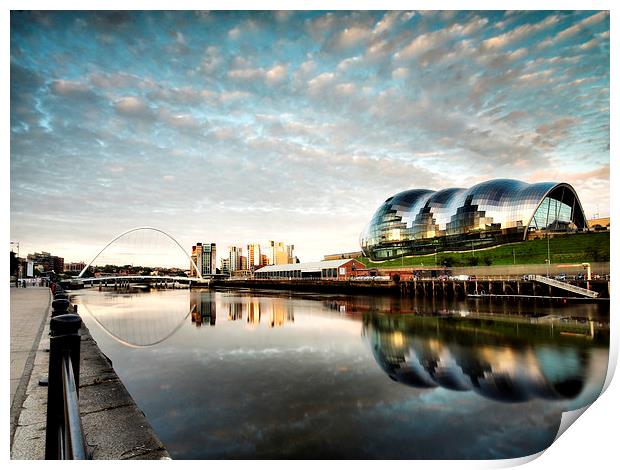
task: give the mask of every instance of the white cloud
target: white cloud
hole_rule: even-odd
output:
[[[491,50],[504,48],[508,45],[524,39],[533,34],[544,30],[558,23],[560,17],[556,15],[552,15],[537,23],[521,25],[507,32],[488,39],[482,42],[483,49]]]
[[[404,67],[398,67],[392,71],[392,78],[397,79],[401,79],[406,78],[409,74],[409,69]]]
[[[288,74],[288,70],[286,66],[281,64],[277,64],[267,71],[265,75],[266,81],[271,84],[278,83],[282,81],[286,78]]]
[[[151,117],[151,111],[147,104],[141,99],[137,97],[131,96],[127,96],[119,99],[115,104],[115,108],[118,113],[123,115],[137,117]]]
[[[228,35],[229,38],[234,39],[238,39],[241,34],[241,29],[238,27],[236,27],[229,30]]]
[[[307,85],[308,91],[311,95],[320,91],[325,87],[333,82],[335,75],[330,72],[325,72],[308,81]]]
[[[547,38],[539,44],[538,48],[541,49],[554,45],[571,37],[589,28],[595,24],[606,19],[609,15],[609,11],[602,11],[592,15],[569,27],[557,33],[555,36]]]
[[[90,91],[86,84],[77,81],[65,80],[56,80],[51,84],[51,88],[54,93],[58,95],[69,96],[82,94],[86,93]]]

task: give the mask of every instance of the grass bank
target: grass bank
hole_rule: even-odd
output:
[[[547,257],[547,238],[532,240],[508,244],[486,249],[461,252],[440,252],[435,255],[408,256],[382,262],[374,262],[365,257],[356,258],[368,267],[400,267],[445,265],[450,266],[484,266],[520,264],[544,264]],[[610,257],[610,236],[609,232],[574,234],[558,236],[549,239],[549,250],[551,254],[551,264],[609,261]]]

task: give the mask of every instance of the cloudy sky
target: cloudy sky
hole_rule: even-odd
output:
[[[413,188],[466,187],[491,178],[514,178],[526,181],[566,181],[576,188],[588,217],[609,215],[609,13],[596,11],[520,12],[338,12],[85,12],[11,13],[11,150],[10,154],[11,240],[20,240],[22,253],[45,250],[75,261],[92,257],[104,243],[126,229],[147,224],[170,232],[188,251],[194,241],[216,242],[221,254],[227,245],[274,239],[294,244],[301,261],[320,260],[324,254],[358,249],[358,234],[381,202],[394,193]]]

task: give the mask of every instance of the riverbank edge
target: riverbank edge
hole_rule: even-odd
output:
[[[226,290],[227,289],[237,290],[276,291],[344,295],[377,295],[414,296],[413,291],[404,290],[408,283],[389,281],[378,282],[368,281],[364,282],[356,281],[293,280],[283,279],[230,279],[232,280],[216,281],[212,282],[209,288]],[[610,302],[609,297],[590,298],[586,297],[579,297],[569,294],[563,295],[559,294],[554,296],[548,295],[527,295],[485,296],[489,298],[509,298],[515,300],[536,300],[566,302]],[[425,296],[430,297],[440,298],[446,294],[438,289],[437,293]],[[461,296],[465,298],[475,298],[483,296],[469,294]],[[607,284],[607,281],[591,281],[592,286],[598,283]],[[464,281],[448,281],[447,285]],[[440,281],[436,281],[437,286],[443,286]],[[600,291],[605,289],[599,288],[594,290]],[[503,282],[499,280],[494,282]]]
[[[83,322],[80,331],[81,337],[79,402],[83,428],[87,444],[94,460],[169,460],[170,456],[163,443],[158,437],[142,411],[137,405],[116,373],[110,360],[101,350]],[[11,449],[11,460],[43,460],[45,456],[45,442],[48,387],[39,385],[39,379],[48,376],[49,357],[49,317],[47,317],[26,391],[26,396],[21,408]]]

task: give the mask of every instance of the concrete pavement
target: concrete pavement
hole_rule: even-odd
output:
[[[33,366],[35,357],[40,341],[45,322],[49,315],[51,300],[51,292],[49,288],[36,287],[23,289],[11,287],[10,292],[10,389],[11,417],[11,443],[12,441],[20,410],[25,398],[26,390]]]

